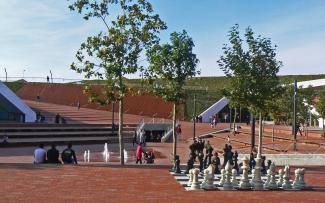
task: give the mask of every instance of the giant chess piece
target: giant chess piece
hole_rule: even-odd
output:
[[[190,156],[190,159],[188,160],[185,174],[188,174],[190,170],[194,168],[194,161],[193,156]]]
[[[180,164],[180,160],[178,155],[175,156],[175,161],[174,165],[173,172],[177,173],[181,173]]]
[[[232,177],[231,182],[233,186],[234,187],[238,187],[239,184],[237,178],[236,180],[237,174],[237,170],[236,169],[232,169]]]
[[[272,162],[272,163],[269,170],[271,171],[271,175],[268,187],[269,187],[269,189],[273,190],[278,188],[275,177],[276,171],[276,167],[274,162]]]
[[[306,185],[304,181],[304,177],[305,169],[303,168],[299,168],[295,170],[295,179],[293,183],[293,188],[298,189],[303,189],[307,186]]]
[[[230,161],[228,161],[225,167],[225,181],[223,185],[224,190],[229,190],[233,189],[233,186],[231,182],[231,178],[232,172],[231,173],[232,168],[232,164],[231,166]]]
[[[189,180],[187,186],[189,186],[189,188],[192,184],[193,180],[193,174],[192,170],[194,169],[190,169],[189,172],[188,177],[189,175]]]
[[[302,189],[306,188],[306,184],[304,178],[305,172],[305,168],[301,168],[300,173],[300,177],[299,181],[300,189]]]
[[[252,173],[252,178],[250,182],[251,186],[254,187],[254,183],[256,175],[256,172],[255,171],[257,170],[253,169],[252,168],[251,175]]]
[[[242,177],[240,181],[239,188],[245,190],[249,190],[251,187],[251,183],[250,185],[248,176],[249,164],[249,159],[246,157],[244,157],[243,162],[243,166],[241,167],[243,171]]]
[[[221,178],[219,183],[220,184],[218,185],[222,187],[225,182],[225,169],[221,169]]]
[[[292,187],[290,180],[290,169],[289,165],[286,165],[284,171],[284,175],[283,179],[284,179],[282,186],[283,189],[291,189]]]
[[[284,172],[283,169],[279,169],[278,174],[279,172],[279,178],[277,182],[278,187],[282,187],[283,181]]]
[[[193,177],[191,185],[190,190],[196,190],[200,189],[200,184],[198,180],[198,176],[200,172],[200,170],[196,168],[191,170]]]
[[[255,175],[253,183],[253,189],[256,190],[263,190],[263,182],[261,178],[261,171],[262,167],[261,166],[262,162],[262,158],[258,155],[256,159],[255,171]]]
[[[214,171],[215,169],[214,165],[210,164],[208,168],[204,170],[204,180],[201,185],[201,188],[204,189],[215,189],[215,187],[213,183],[214,181]]]
[[[267,171],[267,179],[264,183],[264,188],[267,189],[268,189],[269,184],[271,177],[271,171],[269,168]]]

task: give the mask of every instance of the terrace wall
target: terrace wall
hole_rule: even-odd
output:
[[[101,106],[98,104],[88,103],[88,96],[83,93],[83,86],[74,84],[60,84],[38,83],[25,83],[16,93],[21,99],[27,100],[38,101],[37,97],[39,96],[39,101],[44,102],[77,107],[77,103],[79,100],[82,108],[87,108],[105,110],[112,111],[112,105],[105,106]],[[161,118],[171,118],[172,107],[172,103],[166,102],[162,99],[151,95],[143,95],[139,96],[129,95],[124,99],[124,112],[131,114],[141,115],[148,116],[153,116]],[[183,120],[184,116],[184,109],[182,105],[179,113],[180,119]],[[115,111],[118,111],[118,105],[115,105]]]

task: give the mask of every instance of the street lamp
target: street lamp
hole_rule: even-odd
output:
[[[196,96],[194,93],[194,107],[193,122],[193,140],[195,140],[196,134]]]
[[[6,81],[7,83],[7,71],[5,67],[4,69],[5,73]]]
[[[52,71],[50,69],[51,82],[52,84],[53,82],[53,78]]]
[[[293,118],[292,131],[294,142],[294,151],[296,151],[296,139],[297,141],[296,133],[297,135],[296,130],[296,104],[297,88],[297,80],[295,80],[294,83],[294,88],[293,103]]]

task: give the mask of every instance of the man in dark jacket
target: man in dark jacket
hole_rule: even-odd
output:
[[[47,163],[60,164],[61,164],[61,161],[59,159],[59,152],[56,148],[55,144],[52,144],[51,149],[50,148],[47,152]]]
[[[63,151],[61,155],[62,160],[64,164],[79,164],[77,163],[77,159],[75,153],[76,152],[72,149],[72,145],[70,142],[68,145],[68,148],[64,150]]]

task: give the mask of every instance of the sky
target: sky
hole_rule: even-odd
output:
[[[227,35],[232,25],[239,24],[242,34],[249,25],[257,35],[270,38],[273,44],[278,46],[277,53],[277,58],[283,62],[283,66],[280,71],[280,75],[307,74],[325,74],[325,0],[319,0],[203,0],[199,1],[189,0],[151,0],[154,9],[167,24],[168,29],[161,34],[162,42],[167,42],[170,32],[186,30],[193,39],[195,44],[195,52],[200,61],[198,68],[201,72],[201,76],[220,76],[224,74],[217,65],[216,61],[221,57],[223,44],[228,44]],[[69,69],[70,65],[75,59],[75,54],[82,42],[89,36],[94,35],[103,30],[104,26],[97,20],[84,21],[79,14],[72,12],[68,9],[69,2],[65,0],[12,0],[8,1],[0,0],[0,79],[5,76],[5,67],[9,77],[45,77],[52,72],[54,78],[66,78],[56,82],[69,81],[66,79],[81,79],[83,76]],[[128,76],[134,78],[140,76],[136,74]]]

